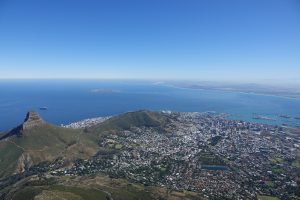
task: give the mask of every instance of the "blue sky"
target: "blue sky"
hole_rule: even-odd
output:
[[[0,78],[81,78],[168,79],[230,80],[239,81],[276,80],[299,80],[300,76],[300,1],[295,0],[144,0],[7,0],[0,0]]]

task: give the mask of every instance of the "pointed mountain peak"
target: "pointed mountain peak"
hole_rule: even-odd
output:
[[[38,127],[47,123],[35,112],[31,111],[29,112],[28,112],[24,121],[24,122],[15,128],[13,129],[9,132],[1,137],[0,136],[0,141],[6,138],[10,137],[14,135],[16,135],[20,137],[24,134],[24,131],[29,130],[35,127]]]
[[[38,113],[31,111],[29,112],[28,112],[25,119],[23,124],[22,125],[22,130],[27,130],[32,128],[38,126],[45,124],[44,120],[38,115]]]

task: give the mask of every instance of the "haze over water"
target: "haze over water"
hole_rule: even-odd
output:
[[[218,113],[225,113],[234,114],[229,118],[280,125],[284,123],[294,126],[300,126],[300,120],[283,118],[279,115],[300,116],[300,100],[280,97],[209,90],[182,89],[152,82],[132,81],[102,81],[70,80],[66,81],[60,80],[10,80],[4,81],[3,79],[0,83],[0,131],[8,130],[21,123],[24,118],[27,111],[32,110],[37,110],[45,120],[51,123],[59,125],[93,117],[113,115],[142,109],[159,110],[167,110],[185,112],[194,112],[215,111]],[[253,119],[254,115],[259,115],[275,119],[275,121]],[[39,110],[40,107],[48,107],[47,111]]]

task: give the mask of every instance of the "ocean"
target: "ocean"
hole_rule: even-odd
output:
[[[158,111],[165,110],[184,112],[199,112],[212,111],[218,113],[227,113],[233,115],[228,118],[254,122],[278,125],[286,124],[292,126],[300,126],[300,119],[279,117],[283,115],[296,117],[300,117],[300,100],[296,99],[282,97],[211,90],[202,90],[178,88],[159,83],[142,81],[108,81],[86,80],[0,80],[0,132],[11,129],[22,122],[27,112],[32,110],[37,111],[47,122],[58,125],[66,124],[88,118],[103,116],[116,115],[125,112],[146,109]],[[48,110],[40,110],[41,107],[46,107]],[[258,116],[259,119],[253,119]]]

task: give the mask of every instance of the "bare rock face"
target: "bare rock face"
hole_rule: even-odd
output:
[[[29,154],[30,153],[26,153],[26,152],[22,154],[19,158],[17,162],[16,174],[17,173],[22,173],[27,169],[33,165],[33,162]]]
[[[40,117],[36,112],[28,112],[25,119],[23,124],[22,125],[22,130],[28,130],[34,127],[36,127],[44,124],[45,123],[43,119],[41,118]]]
[[[16,135],[19,137],[21,137],[24,133],[24,131],[32,129],[32,128],[40,126],[46,124],[46,122],[35,112],[31,112],[33,111],[29,112],[28,112],[24,121],[22,124],[16,127],[6,134],[1,137],[0,136],[0,141],[10,137],[14,135]]]

